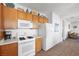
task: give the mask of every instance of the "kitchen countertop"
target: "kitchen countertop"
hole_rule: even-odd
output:
[[[42,36],[38,36],[35,38],[42,38]]]
[[[0,39],[0,45],[4,45],[14,43],[18,42],[18,39],[13,39],[9,40],[11,39],[7,40],[2,39],[1,41]]]
[[[4,45],[14,43],[18,42],[18,39],[13,39],[9,40],[11,39],[7,40],[2,39],[1,41],[0,39],[0,45]],[[43,38],[41,36],[37,36],[36,38]],[[29,38],[29,40],[30,40],[30,39]],[[28,40],[27,39],[27,41],[28,41]]]

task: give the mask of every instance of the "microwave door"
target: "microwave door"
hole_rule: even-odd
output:
[[[20,20],[18,22],[18,28],[32,28],[32,23],[30,21]]]

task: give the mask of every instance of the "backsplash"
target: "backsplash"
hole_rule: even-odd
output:
[[[37,35],[37,30],[35,29],[18,29],[18,36],[26,36],[24,37],[28,36],[32,36],[36,37]]]

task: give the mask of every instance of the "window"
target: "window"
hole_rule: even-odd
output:
[[[59,32],[59,24],[55,23],[54,30],[54,32]]]

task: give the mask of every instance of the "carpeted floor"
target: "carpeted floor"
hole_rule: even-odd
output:
[[[44,50],[43,52],[43,50],[36,54],[38,55],[35,56],[79,56],[79,39],[66,39],[66,40],[58,44],[52,48],[45,52]]]

